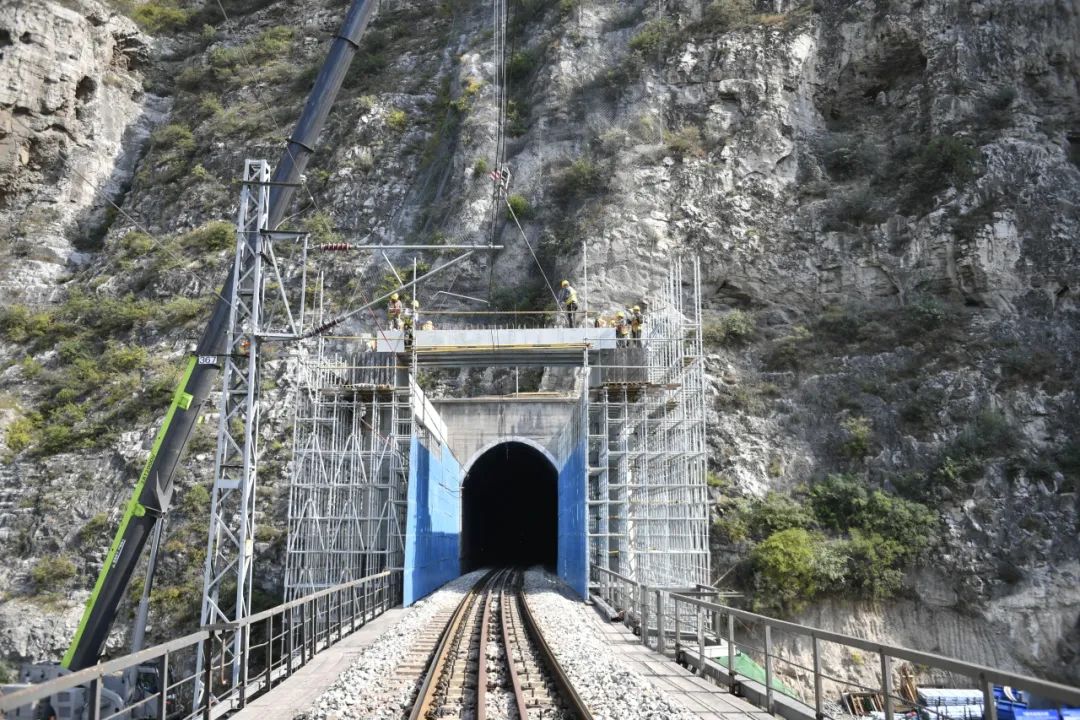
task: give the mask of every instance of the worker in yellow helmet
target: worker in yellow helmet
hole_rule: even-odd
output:
[[[640,306],[636,305],[632,307],[630,319],[631,335],[633,339],[640,342],[642,336],[642,332],[644,321]]]
[[[403,307],[399,296],[396,292],[391,295],[387,310],[388,319],[390,326],[394,329],[402,329],[402,313]]]
[[[628,338],[630,331],[630,326],[623,311],[618,311],[616,314],[615,325],[614,325],[616,333],[617,343],[619,347],[626,347],[628,342]]]
[[[561,280],[561,288],[558,297],[559,306],[561,310],[565,311],[567,327],[575,327],[575,314],[578,308],[576,291],[567,279]]]

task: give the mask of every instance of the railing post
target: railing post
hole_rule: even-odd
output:
[[[301,668],[307,663],[308,642],[307,619],[307,601],[300,603],[300,613],[301,617],[300,622],[300,630]]]
[[[665,655],[665,623],[664,608],[663,593],[659,588],[656,592],[656,612],[658,631],[657,645],[656,649],[659,654]]]
[[[680,623],[679,606],[679,601],[677,596],[672,596],[673,607],[675,619],[674,620],[674,653],[676,661],[678,660],[680,648],[681,627]]]
[[[350,613],[350,634],[355,632],[356,628],[356,612],[357,608],[356,599],[356,585],[354,584],[350,586],[350,601],[349,605]]]
[[[985,678],[985,676],[980,676],[979,680],[979,684],[983,691],[984,705],[984,720],[997,720],[998,716],[997,713],[996,704],[993,692],[993,683]]]
[[[894,714],[894,706],[892,696],[891,659],[882,649],[880,653],[882,682],[881,686],[884,697],[884,704],[885,720],[893,720]]]
[[[88,691],[89,695],[87,700],[88,712],[87,716],[88,720],[98,720],[100,716],[101,694],[101,689],[104,679],[100,676],[91,681]]]
[[[360,605],[361,625],[363,626],[367,621],[367,601],[368,587],[369,583],[365,582],[361,587],[360,600]]]
[[[250,648],[250,624],[246,624],[236,630],[241,633],[240,681],[239,694],[239,707],[242,708],[246,705],[246,688],[249,676]]]
[[[295,619],[296,613],[295,608],[286,609],[287,619],[287,629],[285,641],[286,647],[286,677],[291,677],[293,670],[294,638],[295,628]],[[283,614],[283,631],[285,628],[286,616]]]
[[[206,660],[204,664],[203,691],[203,720],[211,720],[211,705],[213,670],[213,658],[214,632],[211,630],[204,642],[204,657]]]
[[[166,720],[167,716],[167,703],[169,683],[168,681],[169,669],[169,653],[167,650],[161,657],[159,665],[159,698],[157,712],[156,716],[158,720]]]
[[[337,627],[338,641],[341,641],[343,634],[343,591],[339,589],[336,593],[337,605]]]
[[[312,601],[311,620],[312,627],[308,635],[310,646],[308,650],[308,656],[309,660],[314,658],[317,650],[318,634],[318,620],[319,616],[318,599],[317,597]]]
[[[816,720],[824,720],[825,716],[823,709],[823,694],[821,668],[820,647],[820,641],[815,635],[812,638],[813,662],[814,682],[815,712]]]
[[[727,614],[727,648],[728,660],[729,690],[732,694],[736,694],[737,686],[735,667],[735,656],[736,652],[734,615],[729,611]]]
[[[643,583],[640,587],[639,597],[640,599],[640,627],[641,641],[645,648],[649,646],[648,632],[649,596],[648,588]]]
[[[704,611],[700,606],[696,606],[697,631],[698,649],[699,656],[698,673],[699,677],[705,677],[705,646],[704,623]]]
[[[773,705],[772,666],[772,643],[771,626],[765,625],[765,645],[764,654],[766,697],[766,712],[772,713]],[[889,717],[888,720],[893,720]]]
[[[273,656],[273,615],[269,615],[266,622],[267,627],[266,632],[266,652],[265,656],[266,672],[266,690],[268,691],[272,688],[273,676],[272,678]]]

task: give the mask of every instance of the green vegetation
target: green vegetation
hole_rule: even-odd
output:
[[[146,31],[154,34],[176,30],[186,25],[191,18],[191,13],[168,0],[151,0],[151,1],[138,4],[131,12],[132,19]]]
[[[841,454],[852,460],[859,460],[869,454],[873,435],[873,430],[868,419],[864,417],[848,417],[841,422],[841,427],[844,433],[844,437],[841,446]]]
[[[819,583],[817,551],[821,540],[803,528],[791,528],[773,534],[754,548],[751,558],[755,571],[755,606],[791,610],[796,610],[805,599],[816,596],[822,588]]]
[[[487,175],[489,168],[487,161],[483,158],[479,158],[474,162],[473,169],[473,174],[474,178],[483,178]]]
[[[309,233],[311,242],[315,244],[320,244],[341,242],[342,238],[340,234],[335,231],[332,219],[327,213],[320,211],[308,217],[303,224],[304,230]]]
[[[180,510],[187,516],[193,518],[198,518],[203,516],[209,511],[211,499],[209,491],[205,485],[197,484],[188,489],[179,505]]]
[[[513,52],[506,67],[508,78],[512,81],[524,81],[535,70],[538,58],[534,52],[527,50]]]
[[[651,21],[645,25],[643,29],[631,38],[629,45],[631,49],[647,59],[665,55],[672,49],[679,38],[678,30],[672,22],[665,19]]]
[[[556,174],[552,191],[553,195],[557,201],[563,204],[575,203],[602,193],[606,188],[606,173],[594,162],[586,158],[579,158]]]
[[[830,593],[882,599],[900,591],[905,570],[936,543],[939,521],[935,513],[923,504],[871,489],[853,475],[832,475],[793,496],[771,493],[757,499],[727,499],[720,504],[721,518],[714,526],[714,537],[722,543],[752,543],[747,581],[754,590],[755,608],[785,612],[797,611],[806,601]]]
[[[749,23],[755,15],[755,8],[752,0],[714,0],[704,8],[703,16],[698,28],[713,33],[720,33],[736,29]]]
[[[28,354],[19,363],[25,380],[34,382],[39,390],[36,405],[9,426],[6,439],[10,453],[27,451],[40,455],[106,446],[114,440],[119,429],[134,421],[165,410],[179,371],[171,362],[153,362],[135,334],[181,328],[206,312],[209,299],[177,297],[165,301],[133,295],[111,296],[75,288],[55,307],[37,313],[22,305],[11,305],[0,311],[0,326],[8,338],[16,338]],[[131,231],[121,241],[121,254],[144,265],[144,274],[132,273],[136,279],[146,276],[160,278],[165,270],[176,267],[174,259],[220,252],[236,241],[231,223],[211,223],[148,248],[149,236]],[[33,356],[50,348],[56,352],[46,367]]]
[[[69,558],[59,555],[48,555],[40,558],[30,571],[30,579],[35,591],[39,593],[54,593],[65,588],[70,581],[76,576],[76,566]]]
[[[669,152],[679,159],[704,156],[705,152],[700,131],[695,125],[684,125],[677,130],[664,133],[664,139]]]
[[[739,310],[733,310],[714,322],[707,323],[703,328],[703,342],[709,346],[731,346],[744,344],[752,338],[755,332],[755,324],[753,316],[749,313]]]
[[[11,453],[18,453],[30,446],[33,441],[33,436],[34,424],[32,419],[28,418],[17,418],[11,422],[8,426],[5,439],[6,445]]]
[[[512,194],[507,199],[508,206],[507,215],[508,219],[515,217],[520,221],[529,218],[532,213],[532,208],[527,200],[522,195]]]
[[[108,513],[102,512],[96,514],[89,519],[77,533],[77,539],[80,545],[87,547],[95,548],[104,545],[108,540],[110,528]]]
[[[408,117],[405,111],[400,109],[392,109],[387,113],[385,122],[388,127],[398,132],[404,131],[408,124]]]

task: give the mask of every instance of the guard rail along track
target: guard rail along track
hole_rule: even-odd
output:
[[[522,571],[505,569],[489,572],[466,594],[445,624],[431,658],[410,715],[410,720],[431,720],[442,717],[474,718],[484,720],[488,718],[488,690],[500,687],[496,675],[508,676],[513,698],[512,707],[507,708],[507,717],[523,720],[592,720],[592,715],[570,683],[544,638],[528,607],[522,587],[524,576]],[[492,634],[498,635],[505,653],[489,659],[486,650]]]

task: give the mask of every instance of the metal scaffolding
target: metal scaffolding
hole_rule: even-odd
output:
[[[294,460],[290,483],[285,587],[288,600],[385,570],[401,570],[404,564],[406,498],[410,444],[414,430],[408,374],[395,366],[394,354],[367,352],[348,354],[333,340],[319,339],[312,355],[297,364],[298,394],[294,430]]]
[[[651,585],[689,585],[709,581],[708,514],[705,473],[704,387],[698,262],[675,262],[648,313],[642,340],[616,344],[612,328],[524,328],[448,329],[420,332],[407,344],[400,332],[389,331],[370,336],[321,336],[307,343],[297,365],[297,396],[289,503],[285,588],[290,599],[376,572],[403,569],[411,438],[425,422],[423,394],[412,380],[420,367],[579,367],[582,425],[589,456],[587,475],[588,549],[591,562]]]
[[[588,392],[589,442],[588,498],[590,562],[652,586],[675,586],[709,582],[708,513],[706,470],[704,357],[702,351],[700,277],[699,261],[689,260],[690,278],[684,278],[684,262],[673,263],[656,303],[649,309],[641,340],[601,356],[593,363]]]

